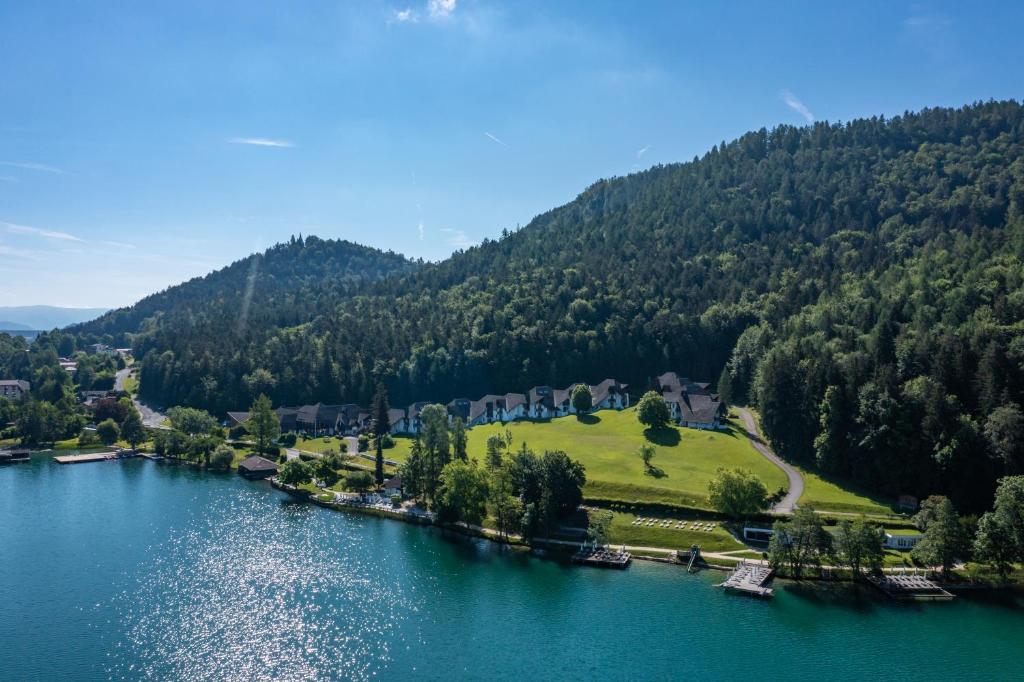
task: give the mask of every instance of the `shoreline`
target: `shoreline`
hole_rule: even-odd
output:
[[[467,538],[476,538],[528,552],[552,552],[569,557],[580,542],[545,538],[534,538],[530,543],[517,536],[502,539],[496,531],[481,527],[474,527],[463,524],[439,524],[426,517],[376,508],[335,503],[319,499],[312,492],[281,483],[273,477],[267,480],[271,487],[286,493],[298,499],[333,511],[358,513],[423,526],[434,526],[443,532],[452,532]],[[674,559],[675,549],[622,545],[635,560],[671,565],[685,568],[685,564]],[[784,574],[777,574],[778,579],[798,583],[867,585],[866,579],[857,579],[844,575],[838,567],[822,566],[825,570],[841,572],[827,575],[807,575],[798,580]],[[1004,585],[968,582],[939,582],[940,587],[954,591],[1023,593],[1021,589],[1013,583]],[[731,560],[731,557],[719,557],[717,553],[702,553],[700,562],[695,565],[701,569],[728,572],[733,571],[742,559],[737,559],[734,564],[711,563],[704,559],[705,554],[716,560]],[[888,574],[907,573],[910,569],[902,571],[889,570]],[[760,564],[764,561],[759,559],[753,561]],[[656,556],[650,552],[656,552],[663,556]]]

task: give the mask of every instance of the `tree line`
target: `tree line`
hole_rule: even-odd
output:
[[[1018,169],[1024,135],[1024,111],[1014,100],[850,121],[756,131],[715,147],[700,159],[597,182],[573,201],[437,264],[391,263],[385,256],[366,254],[344,270],[344,287],[315,265],[324,243],[298,239],[232,269],[231,294],[220,296],[212,279],[169,290],[161,298],[80,327],[81,337],[129,339],[142,361],[142,393],[153,400],[224,412],[265,393],[278,405],[322,401],[368,403],[382,380],[396,404],[512,390],[531,385],[620,377],[641,393],[651,377],[670,368],[700,380],[719,377],[718,388],[733,401],[760,407],[766,431],[782,454],[890,495],[944,493],[967,511],[988,508],[998,479],[1019,469],[1024,344],[1018,331],[1024,307],[1024,182]],[[248,280],[271,291],[242,305]],[[301,275],[303,266],[317,272],[310,282]],[[284,259],[302,267],[271,267]]]

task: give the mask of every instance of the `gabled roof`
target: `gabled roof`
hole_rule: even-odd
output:
[[[471,411],[472,401],[464,398],[458,398],[449,402],[446,406],[449,416],[453,418],[457,417],[461,418],[463,422],[467,422]]]
[[[656,381],[661,392],[672,392],[676,393],[681,391],[684,384],[690,383],[688,378],[681,378],[674,372],[670,371],[658,376]]]
[[[485,414],[489,418],[493,418],[494,414],[499,410],[504,409],[504,396],[489,394],[475,401],[471,402],[468,420],[470,423]]]
[[[677,403],[680,415],[681,421],[700,423],[712,423],[724,408],[718,396],[705,393],[691,393],[683,392],[664,396],[667,401]]]
[[[606,379],[598,384],[590,387],[591,392],[594,405],[598,404],[605,400],[610,394],[620,394],[625,393],[628,386],[613,379]]]
[[[504,402],[504,409],[507,411],[512,411],[521,405],[525,405],[527,403],[527,399],[526,395],[518,393],[508,393],[503,396]]]
[[[239,468],[251,472],[277,471],[277,465],[273,462],[257,455],[251,455],[239,463]]]
[[[554,390],[549,386],[535,386],[529,390],[529,403],[532,405],[540,403],[550,408],[554,404],[552,403]]]
[[[403,483],[401,475],[396,475],[384,481],[383,486],[385,488],[402,488]]]
[[[23,380],[0,380],[0,387],[9,386],[15,386],[19,387],[22,391],[26,391],[26,392],[30,390],[30,382]]]
[[[432,403],[425,401],[417,402],[410,405],[407,411],[407,415],[410,420],[418,418],[423,409]]]
[[[554,389],[552,396],[552,402],[555,407],[568,403],[570,399],[572,389],[577,384],[574,384],[565,389]]]
[[[227,415],[230,419],[239,424],[246,422],[249,418],[250,414],[248,411],[232,412],[228,411]]]
[[[388,417],[390,425],[393,426],[397,424],[401,420],[405,419],[406,411],[401,409],[393,408],[388,409]]]

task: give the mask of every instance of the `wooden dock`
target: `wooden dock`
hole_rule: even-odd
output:
[[[904,601],[950,601],[956,597],[926,575],[914,574],[888,574],[880,577],[871,576],[867,579],[870,583],[895,600]]]
[[[601,547],[590,547],[584,546],[572,556],[572,561],[578,564],[599,567],[625,569],[629,564],[631,560],[631,554],[623,549],[619,550],[609,549]]]
[[[773,596],[773,589],[766,586],[773,576],[773,570],[769,567],[758,564],[741,561],[725,581],[719,585],[726,590],[757,597],[766,598]]]
[[[138,453],[131,451],[108,451],[110,452],[89,453],[85,454],[73,455],[54,456],[53,459],[61,464],[72,464],[105,461],[137,457]]]

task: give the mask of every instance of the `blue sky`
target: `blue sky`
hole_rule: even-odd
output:
[[[656,164],[692,159],[717,143],[757,127],[851,118],[1024,95],[1024,3],[854,3],[564,2],[476,0],[403,0],[392,2],[0,2],[0,305],[119,306],[300,233],[342,238],[435,260],[566,202],[598,178],[622,175]]]

